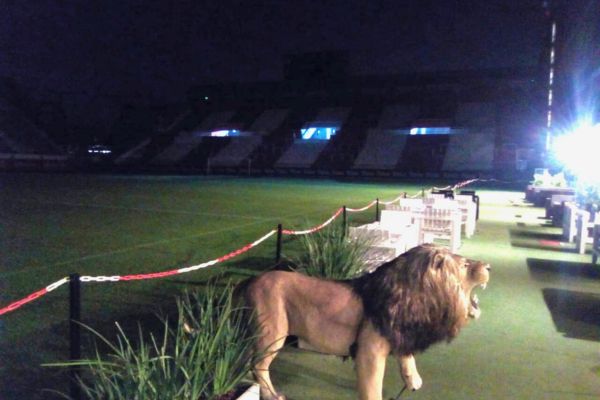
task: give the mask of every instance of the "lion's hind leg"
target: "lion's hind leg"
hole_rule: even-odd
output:
[[[265,340],[259,340],[258,348],[260,352],[265,352],[264,356],[261,359],[254,367],[253,372],[256,380],[260,386],[261,399],[270,400],[285,400],[285,396],[277,393],[270,378],[269,368],[272,362],[285,343],[285,336],[284,338],[269,341],[269,339]]]
[[[256,317],[258,338],[256,344],[256,348],[259,358],[253,368],[253,373],[256,381],[260,386],[261,399],[268,400],[285,400],[285,396],[278,394],[271,381],[269,369],[272,362],[283,346],[289,331],[289,323],[281,288],[283,277],[281,273],[271,272],[259,277],[248,286],[246,293],[247,302],[255,313]]]
[[[270,378],[270,373],[269,369],[272,362],[285,343],[288,331],[288,323],[287,318],[268,318],[261,325],[261,335],[257,341],[257,351],[261,354],[261,358],[255,365],[253,371],[256,381],[260,384],[261,399],[270,400],[285,400],[285,396],[278,394],[274,387]],[[282,317],[285,313],[272,314]]]

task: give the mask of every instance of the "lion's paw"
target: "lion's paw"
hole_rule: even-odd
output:
[[[419,374],[415,374],[417,375],[412,375],[405,378],[405,382],[408,390],[413,391],[419,390],[422,386],[423,382],[422,379]]]
[[[261,394],[261,399],[264,400],[286,400],[286,396],[282,394],[274,393],[276,394],[270,393],[266,395]]]

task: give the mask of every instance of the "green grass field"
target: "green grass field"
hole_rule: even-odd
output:
[[[118,275],[159,271],[206,262],[248,244],[281,224],[301,230],[326,220],[339,206],[360,207],[377,197],[388,201],[404,191],[414,193],[433,184],[349,183],[319,180],[247,179],[207,177],[0,174],[0,308],[73,272],[85,275]],[[560,231],[545,225],[542,210],[520,204],[521,193],[477,188],[483,201],[476,236],[464,242],[460,253],[492,263],[492,279],[487,290],[479,294],[483,313],[481,319],[468,326],[451,345],[437,345],[416,359],[425,383],[421,391],[403,396],[418,399],[584,399],[600,397],[600,267],[589,266],[589,256],[575,255],[572,245],[558,243]],[[67,284],[25,307],[0,317],[0,400],[57,398],[41,388],[67,390],[63,372],[40,367],[42,363],[63,360],[68,356],[68,288]],[[227,270],[235,280],[243,277],[239,270],[263,270],[274,265],[275,243],[274,237],[241,256],[205,270],[150,281],[83,284],[83,322],[109,333],[115,319],[133,327],[138,319],[152,327],[153,313],[172,311],[174,296],[186,288],[201,285],[211,275]],[[289,348],[273,363],[274,384],[292,399],[356,399],[353,365],[338,358],[309,353]],[[386,399],[397,394],[402,386],[395,364],[390,361],[385,386]],[[350,224],[370,222],[374,216],[373,208],[364,213],[349,215]],[[284,255],[292,253],[295,243],[284,241]]]

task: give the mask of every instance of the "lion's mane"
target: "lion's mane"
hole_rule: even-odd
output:
[[[364,275],[353,282],[354,289],[361,298],[364,305],[365,318],[370,320],[382,336],[388,340],[395,355],[406,355],[424,351],[435,342],[453,339],[467,320],[468,301],[460,285],[459,263],[448,250],[432,245],[416,247],[381,266],[373,273]]]

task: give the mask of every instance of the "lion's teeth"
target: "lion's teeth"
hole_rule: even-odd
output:
[[[485,283],[481,285],[481,287],[484,291],[486,289],[487,285],[487,283]]]

